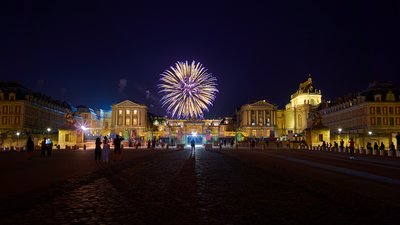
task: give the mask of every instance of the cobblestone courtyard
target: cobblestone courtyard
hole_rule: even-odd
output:
[[[170,150],[124,150],[122,162],[95,163],[93,151],[55,151],[52,159],[40,159],[36,156],[33,160],[28,160],[20,153],[2,153],[0,163],[2,184],[0,224],[365,224],[399,224],[400,214],[399,160],[365,159],[361,158],[357,161],[350,161],[344,156],[327,153],[317,153],[270,149],[249,151],[243,150],[205,151],[200,147],[194,152],[187,149],[182,151]],[[351,173],[351,171],[363,171],[364,177]],[[322,165],[331,165],[326,169]]]

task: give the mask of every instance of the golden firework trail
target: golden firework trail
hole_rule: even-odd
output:
[[[194,61],[190,64],[187,62],[177,62],[173,68],[171,65],[170,70],[164,71],[161,75],[161,82],[158,86],[160,90],[159,92],[163,94],[163,97],[161,98],[162,106],[167,106],[167,112],[172,114],[172,117],[183,118],[203,118],[203,112],[208,110],[208,106],[210,106],[215,99],[216,94],[218,91],[216,87],[216,78],[204,68],[201,64]]]

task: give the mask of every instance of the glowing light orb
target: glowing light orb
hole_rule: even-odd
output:
[[[172,114],[172,117],[183,118],[203,118],[203,112],[208,110],[209,107],[215,99],[216,93],[218,92],[217,87],[216,78],[204,68],[201,64],[194,61],[190,64],[187,62],[177,62],[174,67],[170,67],[171,70],[167,70],[161,74],[161,82],[158,86],[163,97],[161,98],[162,106],[167,106],[167,112]]]

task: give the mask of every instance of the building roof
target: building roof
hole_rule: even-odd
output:
[[[35,92],[16,82],[10,81],[0,81],[0,90],[4,95],[4,99],[8,99],[10,93],[15,93],[16,97],[16,100],[27,100],[27,95],[29,95],[33,97],[50,103],[68,109],[72,110],[73,108],[70,104],[65,101],[62,101],[56,100],[42,93],[36,92]]]

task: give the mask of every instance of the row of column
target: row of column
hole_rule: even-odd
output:
[[[117,109],[115,115],[115,125],[120,126],[126,126],[126,110],[128,109]],[[137,124],[133,124],[133,120],[134,116],[133,111],[134,111],[133,109],[129,109],[130,111],[130,115],[129,113],[130,119],[130,125],[127,126],[138,125],[142,125],[141,116],[141,110],[139,109],[134,109],[137,110]],[[122,125],[119,125],[119,120],[120,116],[119,114],[119,110],[123,110],[122,117]]]
[[[263,126],[267,124],[268,120],[267,120],[268,118],[270,119],[269,124],[270,122],[270,126],[274,126],[276,123],[276,112],[274,111],[267,111],[269,112],[269,116],[267,117],[266,114],[266,110],[245,110],[243,113],[244,125],[252,126],[251,115],[251,111],[254,111],[255,115],[255,125],[258,126],[259,124],[259,112],[262,111],[263,125]]]

